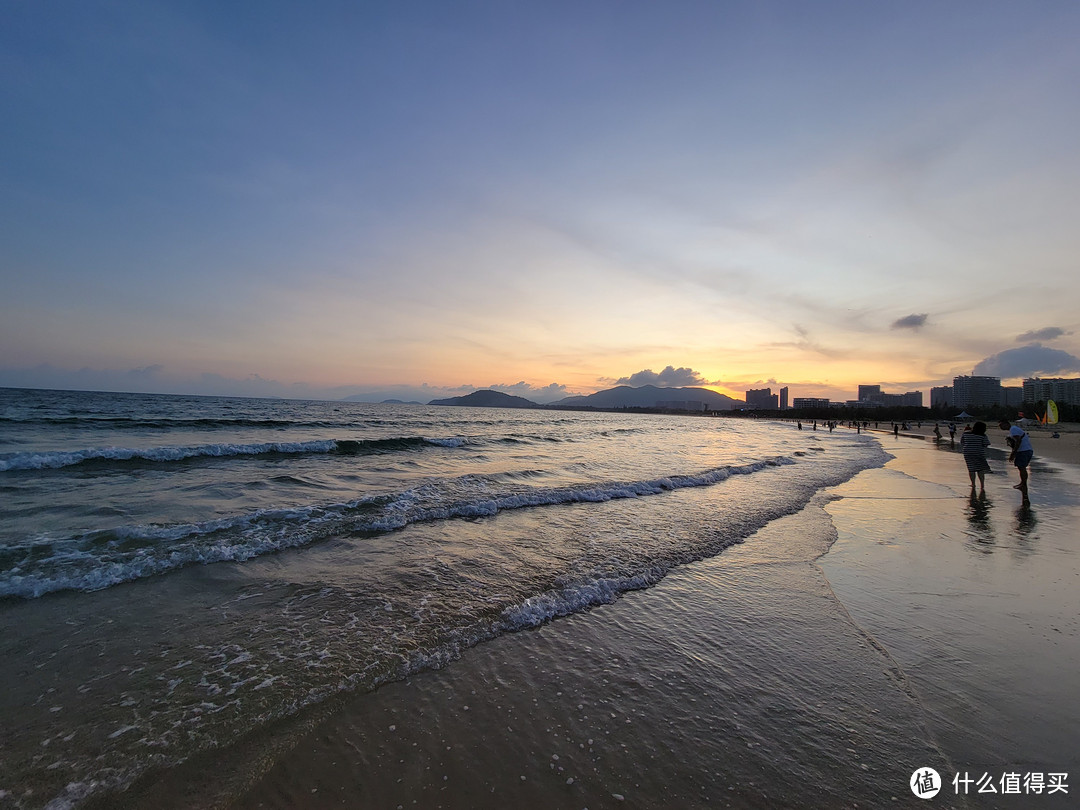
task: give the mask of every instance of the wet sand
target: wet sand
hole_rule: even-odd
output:
[[[895,460],[818,497],[803,511],[774,523],[712,559],[678,569],[650,590],[625,594],[618,602],[475,647],[447,667],[337,702],[228,751],[217,752],[128,792],[127,806],[431,808],[876,807],[1070,807],[1079,791],[1020,795],[954,794],[953,775],[999,780],[1008,773],[1066,773],[1065,783],[1077,779],[1080,703],[1074,675],[1080,668],[1080,625],[1078,621],[1080,469],[1037,461],[1032,471],[1031,509],[1021,509],[1012,471],[995,452],[985,499],[970,499],[965,463],[956,451],[918,436],[879,437]],[[945,778],[945,789],[931,802],[916,798],[907,784],[916,768],[932,767]]]
[[[1055,425],[1047,426],[1031,424],[1025,428],[1032,442],[1035,457],[1046,460],[1080,466],[1080,423],[1060,423]],[[912,438],[933,438],[934,421],[924,421],[920,423],[909,423],[909,428],[900,431],[902,435]],[[991,442],[991,446],[1006,452],[1005,433],[994,423],[988,423],[987,435]],[[948,423],[938,422],[942,435],[942,440],[946,445],[949,441]],[[964,426],[959,423],[955,439],[957,444]],[[881,433],[888,432],[882,427],[875,432]]]
[[[962,459],[955,450],[931,440],[912,441],[901,438],[882,442],[897,458],[884,469],[867,471],[840,489],[845,498],[830,505],[840,538],[820,564],[855,621],[890,651],[911,680],[936,741],[962,772],[1076,772],[1080,753],[1080,694],[1074,676],[1080,669],[1080,541],[1074,529],[1080,514],[1080,468],[1038,456],[1031,469],[1031,506],[1026,509],[1013,485],[1018,479],[1002,448],[991,455],[985,498],[972,494]],[[1050,796],[1029,796],[1030,805],[1003,797],[1009,806],[1044,806]]]

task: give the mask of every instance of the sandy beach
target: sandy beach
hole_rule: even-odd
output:
[[[1030,424],[1024,427],[1031,439],[1036,457],[1048,460],[1080,466],[1080,423],[1059,423],[1048,426]],[[944,440],[947,444],[949,436],[947,422],[925,421],[921,423],[909,423],[907,428],[900,432],[905,435],[932,438],[935,424],[939,425]],[[991,441],[991,446],[1005,450],[1004,433],[994,424],[988,423],[987,434]],[[958,423],[957,442],[964,426]],[[884,428],[879,428],[878,432],[884,431]]]
[[[481,644],[444,668],[348,698],[161,776],[146,779],[109,806],[287,808],[361,808],[945,807],[1075,807],[1080,712],[1074,674],[1080,669],[1080,635],[1075,596],[1080,581],[1075,524],[1080,515],[1080,469],[1065,462],[1076,432],[1060,440],[1038,437],[1029,508],[1022,508],[1003,451],[993,452],[986,499],[971,498],[963,459],[953,448],[910,431],[878,438],[894,459],[816,497],[804,511],[779,520],[713,558],[677,569],[654,588],[626,594],[615,603]],[[931,800],[917,798],[908,784],[914,773],[930,767],[941,775],[941,793]]]

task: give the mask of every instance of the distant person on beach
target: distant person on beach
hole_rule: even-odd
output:
[[[960,443],[960,448],[967,466],[973,493],[976,486],[976,477],[978,478],[980,493],[985,495],[985,473],[990,472],[991,469],[986,458],[986,448],[991,444],[986,434],[987,427],[985,423],[980,421],[975,423],[971,430],[963,432]]]
[[[1025,503],[1029,500],[1028,493],[1028,466],[1033,456],[1033,447],[1027,433],[1021,428],[1012,424],[1007,420],[1002,419],[999,424],[1000,429],[1010,432],[1006,440],[1011,449],[1009,460],[1014,463],[1018,470],[1021,483],[1013,487],[1021,491],[1022,497]]]
[[[949,424],[949,429],[950,441],[951,443],[955,442],[956,425],[954,422]]]
[[[898,438],[899,430],[899,426],[898,424],[894,422],[893,427],[894,437]]]
[[[939,424],[935,424],[934,429],[934,435],[936,440],[941,440],[942,436]]]

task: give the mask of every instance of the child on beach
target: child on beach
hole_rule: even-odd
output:
[[[960,442],[960,448],[963,455],[968,469],[972,491],[976,488],[976,477],[978,477],[980,493],[985,494],[985,473],[992,471],[986,459],[986,449],[990,444],[989,440],[986,435],[987,425],[980,421],[975,423],[971,430],[963,432]]]
[[[1022,428],[1013,425],[1007,420],[1002,419],[999,424],[1000,429],[1010,432],[1006,440],[1011,449],[1009,460],[1014,463],[1018,470],[1021,483],[1013,487],[1021,491],[1023,502],[1027,503],[1029,499],[1028,490],[1028,466],[1033,456],[1033,448],[1029,436]]]

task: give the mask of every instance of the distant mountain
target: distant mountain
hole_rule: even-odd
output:
[[[345,397],[341,401],[366,403],[371,404],[423,404],[415,399],[404,400],[399,392],[391,391],[375,391],[367,393],[350,395]],[[406,393],[415,397],[414,392],[410,390]]]
[[[568,397],[550,404],[549,407],[560,408],[592,407],[601,409],[622,408],[664,408],[679,409],[680,404],[700,403],[712,410],[727,410],[744,407],[746,403],[707,389],[694,387],[666,388],[648,385],[640,387],[621,386],[585,396]],[[686,408],[695,410],[699,408]]]
[[[510,408],[539,408],[543,406],[524,398],[490,390],[479,390],[464,396],[433,400],[428,405],[449,406],[489,407]]]

